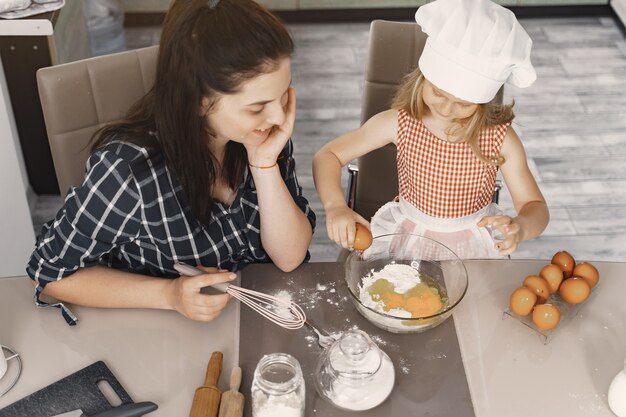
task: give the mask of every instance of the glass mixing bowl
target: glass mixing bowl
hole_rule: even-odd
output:
[[[467,271],[463,263],[454,252],[439,242],[422,236],[410,234],[389,234],[375,237],[370,248],[364,251],[353,251],[347,258],[345,264],[345,278],[352,300],[361,315],[378,327],[394,333],[412,333],[423,332],[440,324],[449,317],[466,293],[468,285]],[[391,288],[390,283],[394,284],[393,293],[384,292]],[[383,277],[387,282],[381,281]]]

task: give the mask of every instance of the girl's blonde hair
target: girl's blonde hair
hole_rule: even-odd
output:
[[[501,166],[505,161],[501,154],[493,157],[485,156],[480,148],[479,141],[480,132],[486,128],[510,122],[514,119],[513,107],[514,102],[508,105],[501,104],[499,94],[491,102],[478,105],[477,109],[469,118],[453,120],[453,126],[445,134],[466,137],[474,154],[483,162],[490,165]],[[425,113],[426,105],[423,100],[423,90],[426,79],[418,68],[404,77],[400,84],[392,103],[392,108],[405,111],[415,118],[421,120]]]

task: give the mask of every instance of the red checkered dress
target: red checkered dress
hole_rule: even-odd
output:
[[[487,205],[491,202],[496,179],[497,167],[486,164],[478,159],[472,151],[468,143],[452,143],[438,138],[429,131],[424,124],[401,109],[398,116],[397,161],[400,195],[424,213],[430,216],[442,218],[456,218],[471,215]],[[499,156],[503,141],[510,123],[491,127],[481,132],[479,143],[485,156],[492,157]]]

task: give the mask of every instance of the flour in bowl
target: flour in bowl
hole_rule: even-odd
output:
[[[359,299],[364,306],[382,314],[402,319],[410,319],[427,317],[437,314],[447,307],[448,302],[446,293],[435,280],[419,272],[417,263],[411,265],[391,263],[378,271],[373,271],[362,279],[362,283],[359,287]],[[371,320],[378,322],[386,317],[377,317],[365,309],[359,309]],[[392,323],[384,323],[389,326],[393,323],[394,327],[401,324],[392,319]],[[404,325],[416,325],[419,323],[402,323]]]

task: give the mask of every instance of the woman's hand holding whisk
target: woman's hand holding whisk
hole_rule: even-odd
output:
[[[203,270],[205,274],[192,277],[186,276],[182,276],[172,281],[169,287],[168,302],[172,309],[191,319],[201,321],[210,321],[218,317],[231,297],[229,294],[210,295],[201,293],[202,288],[216,284],[229,282],[236,278],[236,274],[231,272],[212,267],[197,267]]]

